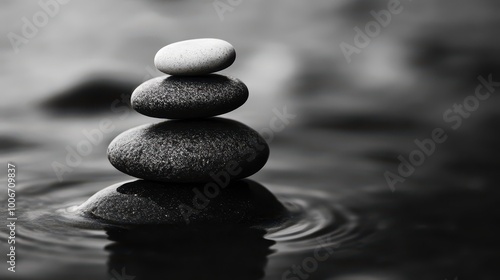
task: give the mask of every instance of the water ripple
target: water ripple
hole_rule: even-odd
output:
[[[28,248],[37,255],[50,255],[72,251],[75,258],[81,261],[85,260],[91,262],[101,258],[104,254],[101,248],[110,242],[102,229],[107,225],[74,214],[74,206],[81,203],[93,193],[97,186],[89,186],[84,183],[73,182],[71,185],[53,182],[46,182],[51,188],[42,188],[46,199],[34,199],[40,196],[40,192],[30,193],[29,183],[25,186],[26,194],[19,206],[26,210],[20,217],[18,235],[24,248]],[[273,247],[277,254],[311,251],[319,246],[343,247],[354,244],[362,238],[365,233],[361,227],[357,216],[339,203],[339,198],[325,192],[293,188],[282,186],[268,186],[290,212],[290,217],[286,221],[264,228],[267,232],[265,238],[277,242]]]
[[[337,247],[341,245],[344,247],[360,239],[364,234],[363,230],[356,215],[340,204],[335,197],[325,192],[309,190],[295,189],[288,187],[272,187],[273,191],[291,213],[291,218],[282,224],[275,228],[270,229],[266,237],[277,242],[275,248],[280,253],[297,252],[301,252],[314,249],[320,246],[326,246]]]

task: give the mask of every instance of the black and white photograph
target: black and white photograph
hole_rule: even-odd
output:
[[[500,280],[500,171],[500,19],[500,2],[492,0],[170,0],[4,0],[0,2],[0,242],[1,280],[418,280]]]

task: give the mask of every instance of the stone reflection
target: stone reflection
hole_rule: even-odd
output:
[[[110,279],[132,279],[136,280],[145,279],[183,279],[254,280],[263,278],[268,255],[273,252],[270,247],[274,242],[263,238],[265,231],[241,226],[211,226],[177,228],[157,227],[142,227],[123,229],[114,228],[106,230],[110,240],[115,241],[104,249],[109,252],[108,270]]]

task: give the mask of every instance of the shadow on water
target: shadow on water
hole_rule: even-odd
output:
[[[196,227],[180,228],[156,227],[119,229],[115,228],[106,230],[109,237],[114,242],[104,249],[109,252],[108,271],[111,279],[220,279],[239,279],[243,280],[260,279],[264,276],[264,270],[267,263],[267,256],[273,252],[270,248],[275,242],[263,238],[265,231],[241,226],[232,226],[222,227]]]

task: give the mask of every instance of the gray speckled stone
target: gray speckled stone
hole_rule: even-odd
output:
[[[100,191],[90,198],[78,208],[79,212],[85,215],[100,219],[109,223],[137,225],[168,224],[174,225],[225,224],[242,224],[268,222],[274,222],[285,216],[286,210],[271,192],[256,182],[249,180],[242,180],[233,182],[224,188],[220,188],[218,193],[208,190],[205,184],[190,184],[164,183],[140,180],[118,183]]]
[[[206,38],[204,39],[196,39],[177,42],[166,46],[158,51],[154,59],[154,63],[157,69],[167,74],[174,75],[202,75],[211,73],[222,70],[228,67],[234,62],[236,55],[234,47],[226,41],[218,39]]]
[[[229,112],[239,107],[244,104],[248,97],[248,90],[244,83],[237,79],[219,75],[210,75],[190,77],[168,76],[154,78],[145,82],[135,89],[131,98],[132,107],[138,112],[151,117],[177,119],[211,117]]]
[[[157,181],[172,182],[206,182],[213,181],[215,177],[226,177],[219,174],[225,175],[231,179],[240,179],[252,175],[263,167],[269,157],[269,148],[266,142],[257,132],[241,123],[231,120],[219,118],[212,118],[208,119],[166,121],[156,124],[139,126],[124,132],[116,137],[110,144],[108,148],[108,157],[112,165],[121,171],[134,177]]]

